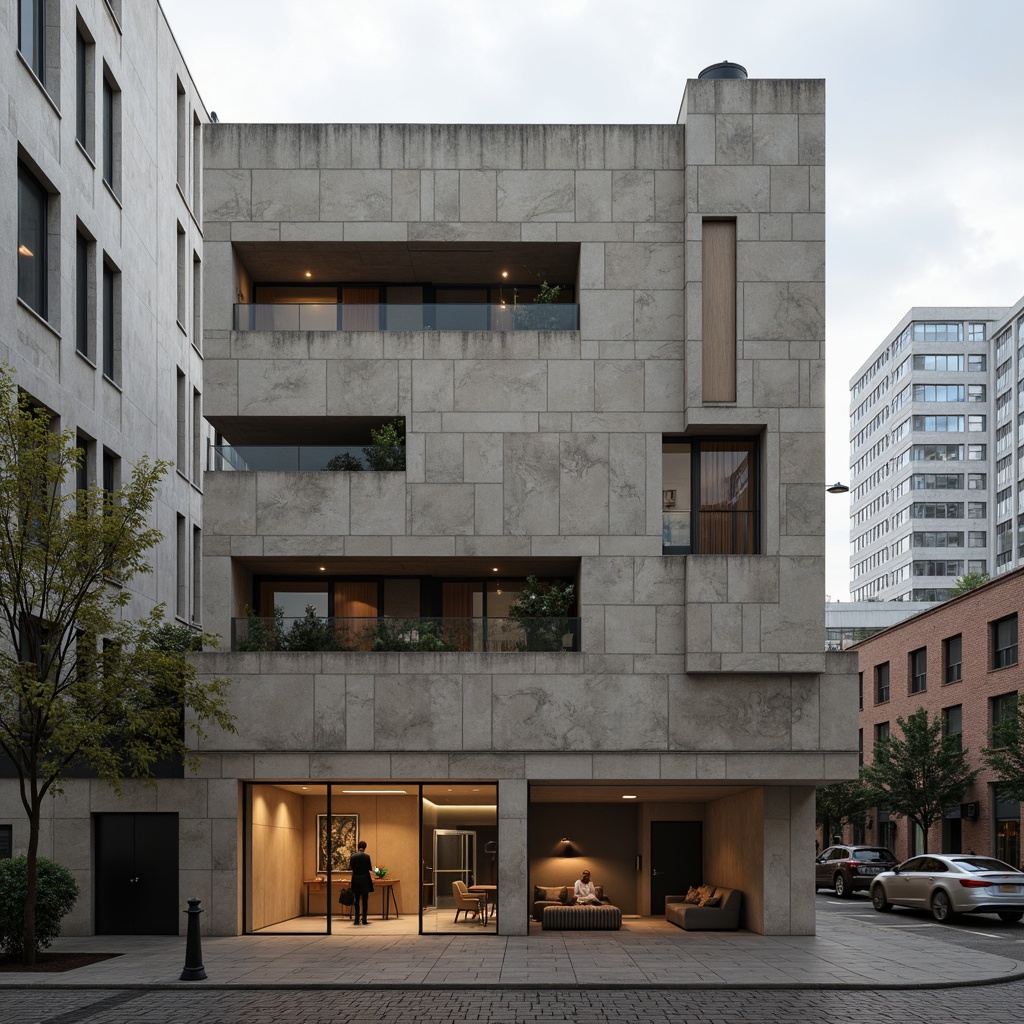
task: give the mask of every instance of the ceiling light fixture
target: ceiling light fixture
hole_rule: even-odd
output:
[[[18,247],[18,254],[27,257],[34,258],[34,254],[25,244],[20,244]]]
[[[628,800],[633,800],[637,799],[637,795],[633,794],[624,794],[621,799]]]
[[[307,278],[311,278],[312,277],[312,273],[309,271],[307,271],[306,270],[305,275]]]
[[[403,790],[385,789],[344,789],[340,792],[344,794],[355,795],[407,795],[407,791]]]

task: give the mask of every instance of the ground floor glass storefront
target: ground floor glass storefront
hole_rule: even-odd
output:
[[[493,783],[360,783],[300,781],[246,784],[244,803],[244,932],[291,934],[331,933],[353,924],[351,908],[340,905],[337,897],[350,880],[349,861],[359,842],[364,840],[377,874],[368,908],[369,919],[389,922],[389,929],[425,933],[495,934],[497,924],[497,786]],[[468,904],[482,909],[482,913],[465,914]]]

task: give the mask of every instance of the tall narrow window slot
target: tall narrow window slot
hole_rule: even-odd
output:
[[[702,250],[702,396],[704,402],[736,402],[736,369],[737,347],[736,318],[736,222],[732,220],[704,220]]]

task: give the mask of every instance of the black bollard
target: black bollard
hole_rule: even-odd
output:
[[[188,899],[189,908],[185,913],[189,915],[187,929],[186,960],[185,965],[179,980],[206,980],[207,976],[202,961],[200,926],[199,917],[203,911],[199,907],[201,900],[197,898]]]

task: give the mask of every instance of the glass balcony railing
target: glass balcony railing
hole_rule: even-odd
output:
[[[691,510],[663,511],[663,554],[687,554],[696,551],[706,554],[753,554],[757,552],[758,511],[754,510],[701,509],[698,513]]]
[[[485,304],[362,304],[283,303],[279,304],[234,304],[234,330],[239,331],[410,331],[435,330],[466,331],[520,331],[529,330],[574,331],[579,329],[579,305],[564,303],[545,303],[514,305]]]
[[[573,617],[541,618],[525,620],[491,617],[337,618],[308,614],[302,617],[260,617],[253,615],[232,620],[232,650],[240,651],[486,652],[571,652],[580,650],[580,619]]]
[[[227,445],[210,446],[210,471],[268,472],[305,471],[309,472],[354,469],[369,469],[370,465],[363,446],[347,446],[329,445],[325,446]]]

